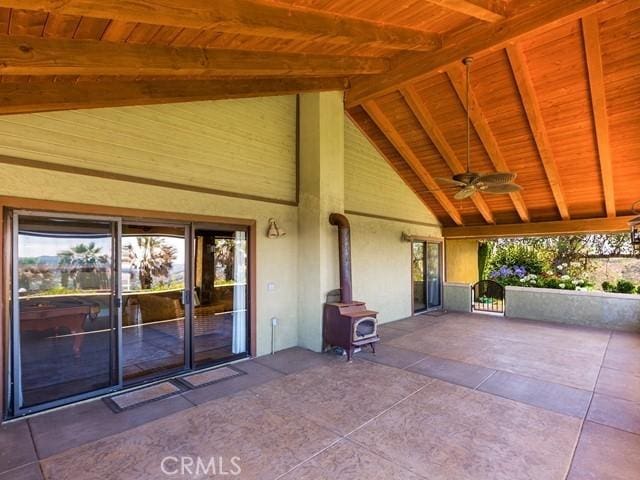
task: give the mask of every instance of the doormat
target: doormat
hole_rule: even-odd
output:
[[[199,388],[220,382],[232,378],[246,374],[246,372],[231,366],[226,366],[218,368],[196,373],[177,378],[174,380],[190,389],[194,389]]]
[[[104,398],[105,403],[116,413],[131,409],[153,402],[173,396],[181,393],[184,389],[172,382],[168,381],[160,383],[109,397]]]
[[[434,317],[439,317],[448,314],[448,311],[444,310],[437,310],[439,311],[434,311],[422,313],[421,315],[424,315]]]

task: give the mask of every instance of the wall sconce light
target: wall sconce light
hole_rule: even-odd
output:
[[[274,218],[271,218],[267,221],[269,222],[269,226],[267,232],[267,237],[271,239],[279,238],[282,237],[286,236],[286,232],[281,228],[279,227]]]
[[[412,235],[405,232],[403,232],[401,236],[401,240],[404,242],[411,242],[413,241],[413,237]]]

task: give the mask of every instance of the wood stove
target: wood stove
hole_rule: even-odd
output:
[[[329,222],[333,225],[338,226],[339,238],[340,288],[329,293],[324,309],[323,330],[323,338],[325,347],[342,347],[347,353],[347,360],[350,362],[355,349],[369,345],[375,354],[375,343],[380,340],[377,333],[377,312],[368,310],[365,303],[360,301],[352,301],[351,274],[350,227],[347,219],[343,214],[330,214]]]

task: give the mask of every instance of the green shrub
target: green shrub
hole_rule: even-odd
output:
[[[615,285],[612,284],[608,281],[604,281],[601,285],[603,291],[607,292],[611,292],[615,291]]]
[[[619,293],[634,293],[636,290],[636,286],[631,282],[623,279],[619,279],[616,285],[616,292]]]

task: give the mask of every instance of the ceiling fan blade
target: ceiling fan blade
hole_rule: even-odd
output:
[[[472,196],[477,191],[475,187],[471,186],[462,189],[454,195],[454,199],[459,200],[463,200]]]
[[[505,184],[499,184],[487,185],[481,190],[483,193],[494,194],[506,194],[511,193],[518,192],[522,190],[522,186],[512,183]]]
[[[441,184],[442,185],[447,185],[459,187],[465,187],[466,183],[450,178],[440,177],[436,177],[435,179],[437,183]]]
[[[481,175],[478,181],[486,185],[497,185],[508,184],[513,182],[517,176],[517,174],[509,172],[495,172]]]

